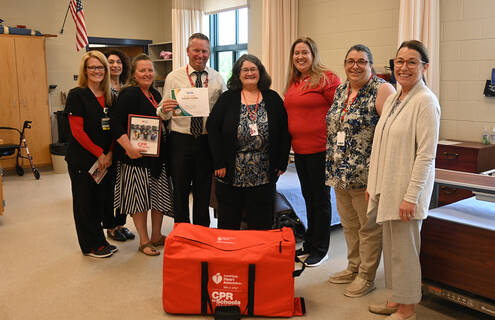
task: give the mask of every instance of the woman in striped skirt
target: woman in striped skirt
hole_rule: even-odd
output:
[[[115,152],[115,156],[120,163],[116,181],[114,207],[124,214],[130,214],[133,218],[140,241],[139,251],[147,255],[154,256],[159,255],[158,246],[163,246],[165,238],[161,232],[163,215],[173,216],[172,199],[168,175],[165,164],[164,132],[160,132],[162,136],[160,148],[161,152],[158,157],[143,157],[142,150],[131,145],[127,132],[129,115],[139,115],[156,117],[156,109],[161,99],[160,93],[152,86],[154,78],[154,70],[150,58],[143,53],[134,58],[131,68],[131,78],[128,84],[120,92],[116,104],[112,113],[111,124],[113,136],[118,142]],[[149,237],[147,227],[147,211],[151,209],[151,237]]]

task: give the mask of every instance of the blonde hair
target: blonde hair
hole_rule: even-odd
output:
[[[291,47],[289,59],[288,70],[288,75],[286,85],[284,91],[286,93],[292,83],[301,78],[301,72],[298,71],[294,65],[293,60],[294,53],[296,45],[300,43],[305,43],[309,48],[311,52],[313,59],[312,64],[310,70],[310,81],[309,81],[303,85],[302,89],[310,88],[314,88],[320,86],[324,86],[328,84],[329,80],[325,73],[328,69],[323,65],[321,64],[320,59],[318,48],[314,40],[309,37],[301,37],[294,41]]]
[[[100,88],[104,91],[105,100],[107,105],[110,105],[112,101],[112,97],[110,81],[110,74],[109,65],[107,60],[105,56],[102,52],[93,50],[94,51],[89,51],[85,54],[83,56],[81,60],[79,71],[78,83],[79,87],[88,88],[88,79],[86,71],[86,64],[89,59],[93,57],[97,59],[104,65],[105,69],[105,74],[103,79],[100,84]]]
[[[134,77],[137,67],[137,63],[140,61],[149,61],[152,63],[153,69],[154,67],[151,58],[147,55],[143,53],[141,53],[134,57],[132,61],[131,66],[130,74],[128,82],[125,84],[123,88],[130,87],[130,86],[139,87],[138,83]]]

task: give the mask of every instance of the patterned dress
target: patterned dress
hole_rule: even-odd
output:
[[[269,166],[268,117],[264,101],[260,101],[254,120],[252,119],[256,109],[256,105],[249,105],[241,104],[240,119],[237,134],[238,146],[235,159],[235,168],[233,176],[233,181],[232,185],[236,187],[253,187],[269,183]],[[249,124],[257,124],[258,135],[251,136]]]
[[[379,116],[375,107],[376,96],[380,85],[385,82],[383,79],[373,76],[359,91],[353,103],[347,108],[347,112],[343,112],[346,102],[349,89],[349,82],[348,80],[337,88],[333,103],[326,116],[327,128],[326,167],[326,185],[341,189],[359,189],[367,187],[367,181],[369,162],[375,127],[379,120]],[[337,146],[337,133],[340,131],[345,132],[345,142],[343,146]],[[343,122],[341,119],[343,115]]]

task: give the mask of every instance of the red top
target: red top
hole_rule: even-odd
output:
[[[312,154],[326,151],[326,138],[327,134],[326,119],[326,115],[333,102],[335,90],[340,83],[338,76],[327,70],[326,75],[329,80],[325,87],[307,88],[304,90],[301,89],[306,79],[302,81],[298,80],[292,83],[285,95],[285,99],[284,103],[288,116],[288,126],[292,139],[292,146],[296,154]]]
[[[94,156],[99,157],[103,153],[103,149],[97,145],[92,141],[84,130],[84,117],[69,115],[69,121],[72,134],[74,138],[78,141],[80,145],[94,155]],[[105,106],[105,96],[96,97],[103,109]],[[112,149],[113,143],[110,149]]]

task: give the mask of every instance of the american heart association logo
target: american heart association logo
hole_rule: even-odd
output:
[[[212,279],[215,284],[219,284],[222,280],[222,277],[220,273],[217,273],[213,275],[212,278]]]

